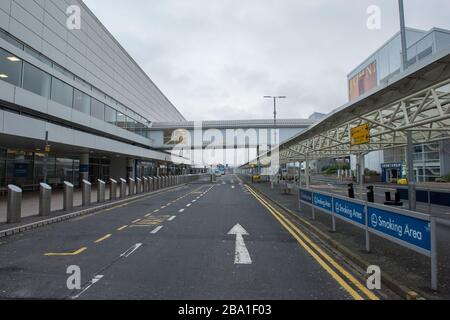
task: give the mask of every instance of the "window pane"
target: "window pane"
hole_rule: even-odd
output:
[[[99,101],[95,99],[92,99],[91,108],[91,115],[96,118],[102,120],[104,120],[105,115],[105,111],[104,104]]]
[[[52,78],[52,86],[51,99],[56,102],[57,102],[69,107],[72,107],[73,99],[73,88],[69,85],[63,82],[56,78]]]
[[[52,66],[52,62],[47,58],[45,57],[37,51],[30,47],[26,45],[25,46],[24,51],[31,55],[38,60],[46,64],[51,67]]]
[[[4,31],[5,30],[0,29],[0,38],[1,38],[18,48],[22,49],[22,51],[24,47],[22,43]]]
[[[105,106],[105,121],[112,124],[115,124],[117,120],[117,111],[114,109],[108,106]]]
[[[116,125],[120,127],[125,129],[127,127],[126,116],[123,114],[118,112],[117,115],[117,120]]]
[[[73,108],[81,112],[88,114],[90,114],[90,110],[91,98],[87,95],[80,91],[75,89],[74,91]]]
[[[16,86],[20,86],[21,75],[22,65],[22,60],[15,56],[4,50],[0,49],[0,79],[10,83]]]
[[[28,63],[24,62],[24,71],[23,88],[30,91],[47,98],[49,98],[50,94],[50,87],[51,79],[50,75]]]

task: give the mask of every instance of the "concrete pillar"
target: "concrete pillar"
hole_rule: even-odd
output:
[[[83,180],[89,180],[89,169],[90,161],[89,163],[90,157],[89,153],[82,153],[80,156],[79,174],[79,178],[80,184],[81,185]]]

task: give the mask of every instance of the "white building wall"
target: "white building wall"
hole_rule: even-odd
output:
[[[77,0],[0,0],[0,27],[75,74],[75,75],[88,82],[131,109],[152,121],[182,121],[184,118],[106,29],[82,2]],[[71,5],[78,5],[81,9],[81,30],[69,30],[66,26],[67,17],[66,10]]]

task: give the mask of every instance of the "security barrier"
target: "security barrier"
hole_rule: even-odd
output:
[[[21,221],[21,217],[22,195],[22,189],[16,186],[12,185],[8,185],[8,189],[7,212],[7,223],[11,224],[14,223],[18,223]]]
[[[299,205],[301,210],[302,204],[306,204],[312,208],[312,219],[315,219],[315,210],[319,210],[327,214],[331,215],[332,225],[331,229],[336,232],[336,218],[349,223],[365,231],[366,251],[370,252],[370,235],[374,234],[402,246],[417,252],[430,258],[431,262],[431,289],[436,291],[438,287],[437,270],[436,224],[436,217],[408,210],[386,206],[349,198],[305,188],[299,188]]]
[[[73,193],[74,191],[74,186],[72,183],[65,181],[64,184],[63,204],[63,210],[65,211],[69,211],[73,209],[74,205]]]
[[[51,199],[52,189],[49,185],[44,183],[40,183],[39,207],[39,216],[46,216],[50,215],[51,211]]]
[[[82,183],[82,207],[91,205],[91,184],[89,181],[85,180],[83,180]]]
[[[114,179],[110,179],[110,200],[113,201],[117,199],[117,181]]]
[[[122,199],[126,197],[127,189],[127,183],[125,179],[121,178],[120,179],[120,198]]]
[[[100,203],[104,203],[106,199],[106,183],[103,181],[99,179],[98,178],[98,183],[97,198],[97,202]]]

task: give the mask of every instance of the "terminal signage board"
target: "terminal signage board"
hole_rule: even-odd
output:
[[[351,221],[361,225],[365,227],[366,221],[365,210],[365,206],[357,203],[336,198],[334,198],[334,210],[337,215]]]
[[[313,192],[313,205],[326,211],[330,213],[332,213],[333,200],[331,196],[329,196]]]
[[[368,207],[369,227],[371,229],[395,239],[411,247],[417,247],[426,251],[431,251],[431,238],[430,221],[420,219],[413,217],[404,215],[389,211],[371,207]]]

